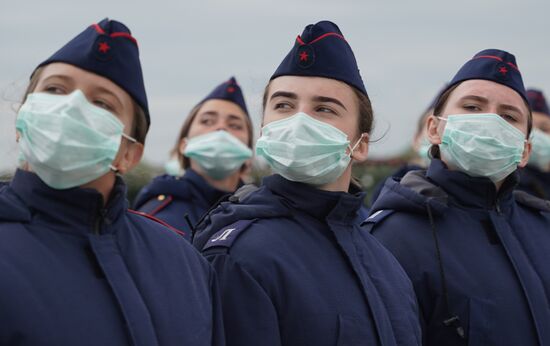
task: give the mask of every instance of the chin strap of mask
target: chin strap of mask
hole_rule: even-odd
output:
[[[429,201],[427,203],[427,210],[431,228],[435,246],[436,250],[436,254],[439,267],[440,276],[442,293],[445,307],[448,317],[444,318],[443,323],[445,326],[450,327],[455,329],[456,333],[461,339],[465,339],[465,332],[460,320],[457,314],[451,313],[450,308],[447,283],[444,268],[439,242],[436,230],[435,223]]]

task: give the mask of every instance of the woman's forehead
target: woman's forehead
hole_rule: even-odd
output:
[[[276,92],[284,91],[293,93],[299,96],[339,96],[343,98],[352,98],[354,94],[350,86],[343,82],[333,79],[321,77],[288,76],[281,76],[271,81],[269,89],[269,94],[271,95]]]
[[[89,88],[97,87],[108,90],[117,96],[131,101],[130,95],[124,90],[116,84],[107,78],[66,63],[52,63],[45,66],[40,75],[39,82],[51,77],[60,76],[72,81],[77,86]]]
[[[524,109],[527,113],[527,108],[523,99],[516,91],[504,85],[492,81],[475,79],[476,80],[468,80],[461,83],[452,91],[451,99],[458,100],[465,97],[472,96],[480,97],[486,99],[491,103],[505,104],[514,106],[520,109]]]
[[[217,99],[206,100],[199,110],[199,114],[207,112],[216,113],[220,115],[229,114],[237,116],[244,119],[247,115],[241,107],[233,102],[225,100]]]

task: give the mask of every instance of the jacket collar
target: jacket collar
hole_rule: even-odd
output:
[[[495,185],[490,179],[483,177],[472,177],[460,171],[449,170],[445,164],[440,159],[433,159],[427,171],[426,177],[447,192],[451,201],[454,201],[461,205],[468,207],[487,209],[492,209],[507,205],[513,202],[513,197],[512,192],[518,182],[518,175],[517,171],[509,175],[505,180],[498,192]]]
[[[45,184],[35,173],[21,170],[17,170],[10,184],[10,189],[28,206],[34,221],[55,225],[56,229],[72,232],[93,233],[103,232],[103,225],[113,225],[119,220],[128,207],[126,199],[126,186],[120,177],[117,178],[108,202],[104,207],[102,195],[94,189],[73,188],[61,190],[54,189]],[[114,227],[105,227],[111,229]]]
[[[230,193],[216,188],[212,186],[200,175],[192,169],[188,169],[181,179],[188,180],[191,186],[190,186],[193,196],[200,199],[209,207],[213,205],[218,201],[224,196]],[[243,184],[241,182],[238,187],[239,187]]]
[[[357,214],[363,202],[365,194],[361,192],[352,193],[340,192],[324,191],[306,184],[290,181],[279,175],[273,175],[263,179],[263,185],[270,189],[273,193],[284,198],[291,208],[301,210],[322,221],[329,220],[345,223],[352,223],[356,222]]]

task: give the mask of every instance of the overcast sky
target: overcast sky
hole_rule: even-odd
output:
[[[488,48],[506,49],[515,55],[527,87],[538,87],[550,94],[550,1],[446,0],[408,1],[400,0],[362,1],[292,0],[174,1],[156,0],[140,3],[136,1],[117,2],[104,0],[85,1],[52,0],[48,1],[5,1],[0,12],[0,169],[15,165],[17,154],[14,133],[15,108],[30,74],[36,66],[90,24],[107,17],[121,21],[127,25],[138,40],[152,120],[144,159],[157,164],[163,163],[189,110],[219,83],[235,74],[244,91],[257,133],[259,128],[261,94],[269,78],[307,24],[326,19],[336,22],[354,50],[367,90],[374,106],[376,123],[375,138],[389,128],[387,135],[371,146],[371,157],[389,157],[406,149],[413,134],[416,120],[440,87],[451,78],[461,65],[478,51]]]

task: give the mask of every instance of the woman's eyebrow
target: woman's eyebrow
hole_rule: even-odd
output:
[[[314,96],[312,100],[316,102],[333,103],[338,105],[347,111],[347,110],[343,103],[337,99],[329,97],[323,96]]]
[[[277,97],[281,97],[293,99],[298,99],[298,98],[297,94],[291,92],[281,91],[277,91],[271,95],[270,100],[271,100]]]

